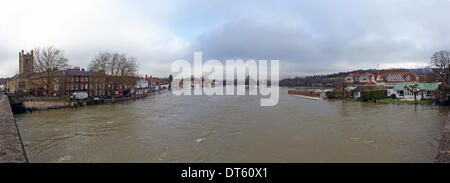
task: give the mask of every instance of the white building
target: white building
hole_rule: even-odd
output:
[[[140,95],[144,94],[148,92],[149,84],[148,80],[147,80],[144,78],[139,78],[136,83],[136,95]]]
[[[431,100],[436,99],[436,92],[440,84],[441,83],[398,83],[394,88],[394,93],[398,99],[409,101],[413,101],[415,100],[414,95],[414,93],[404,87],[406,86],[411,87],[411,86],[415,86],[416,87],[418,92],[417,97],[417,101],[424,100]]]

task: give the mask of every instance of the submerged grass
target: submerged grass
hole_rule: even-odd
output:
[[[415,104],[415,101],[405,101],[397,99],[380,99],[376,101],[377,103],[394,104]],[[418,103],[416,104],[432,104],[435,102],[432,100],[421,100],[416,102]]]

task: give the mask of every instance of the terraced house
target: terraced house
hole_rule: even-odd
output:
[[[75,92],[82,91],[88,93],[89,96],[96,96],[105,94],[105,79],[96,73],[94,72],[86,71],[77,67],[74,68],[61,71],[56,74],[57,75],[51,83],[50,90],[47,91],[43,84],[45,78],[38,74],[34,75],[31,79],[31,90],[34,96],[48,96],[46,92],[50,92],[50,96],[57,97],[61,97],[68,96]]]
[[[353,86],[353,87],[369,85],[395,86],[395,85],[399,83],[410,82],[419,82],[419,77],[416,73],[412,72],[385,72],[381,73],[365,73],[361,74],[357,73],[353,74],[350,74],[344,78],[345,82],[348,86]]]

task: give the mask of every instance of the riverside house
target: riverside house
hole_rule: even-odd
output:
[[[436,98],[436,92],[440,84],[441,83],[400,83],[396,85],[395,84],[394,90],[396,97],[397,98],[403,100],[410,101],[414,101],[414,94],[405,88],[405,86],[413,86],[415,85],[419,90],[419,94],[418,92],[417,99],[418,101],[423,100],[435,100]]]
[[[360,91],[365,90],[381,89],[387,91],[387,97],[396,96],[400,95],[394,90],[395,86],[401,83],[419,83],[420,78],[416,73],[412,72],[397,72],[387,71],[389,72],[373,73],[365,73],[361,74],[357,73],[347,75],[344,79],[346,86],[346,90],[351,92],[355,98],[360,98]]]
[[[381,73],[368,73],[358,74],[360,73],[350,74],[348,75],[344,78],[346,86],[355,88],[358,86],[366,86],[370,85],[375,86],[373,85],[382,86],[394,86],[399,83],[410,82],[419,82],[419,77],[416,73],[412,72],[385,72]]]

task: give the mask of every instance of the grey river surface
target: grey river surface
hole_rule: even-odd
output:
[[[274,107],[260,107],[260,96],[174,96],[168,92],[159,94],[143,99],[120,104],[92,106],[74,109],[46,111],[17,115],[16,118],[30,162],[432,162],[437,152],[438,140],[446,120],[449,108],[429,105],[390,105],[337,100],[313,100],[298,98],[287,95],[287,88],[280,88],[280,103]]]

